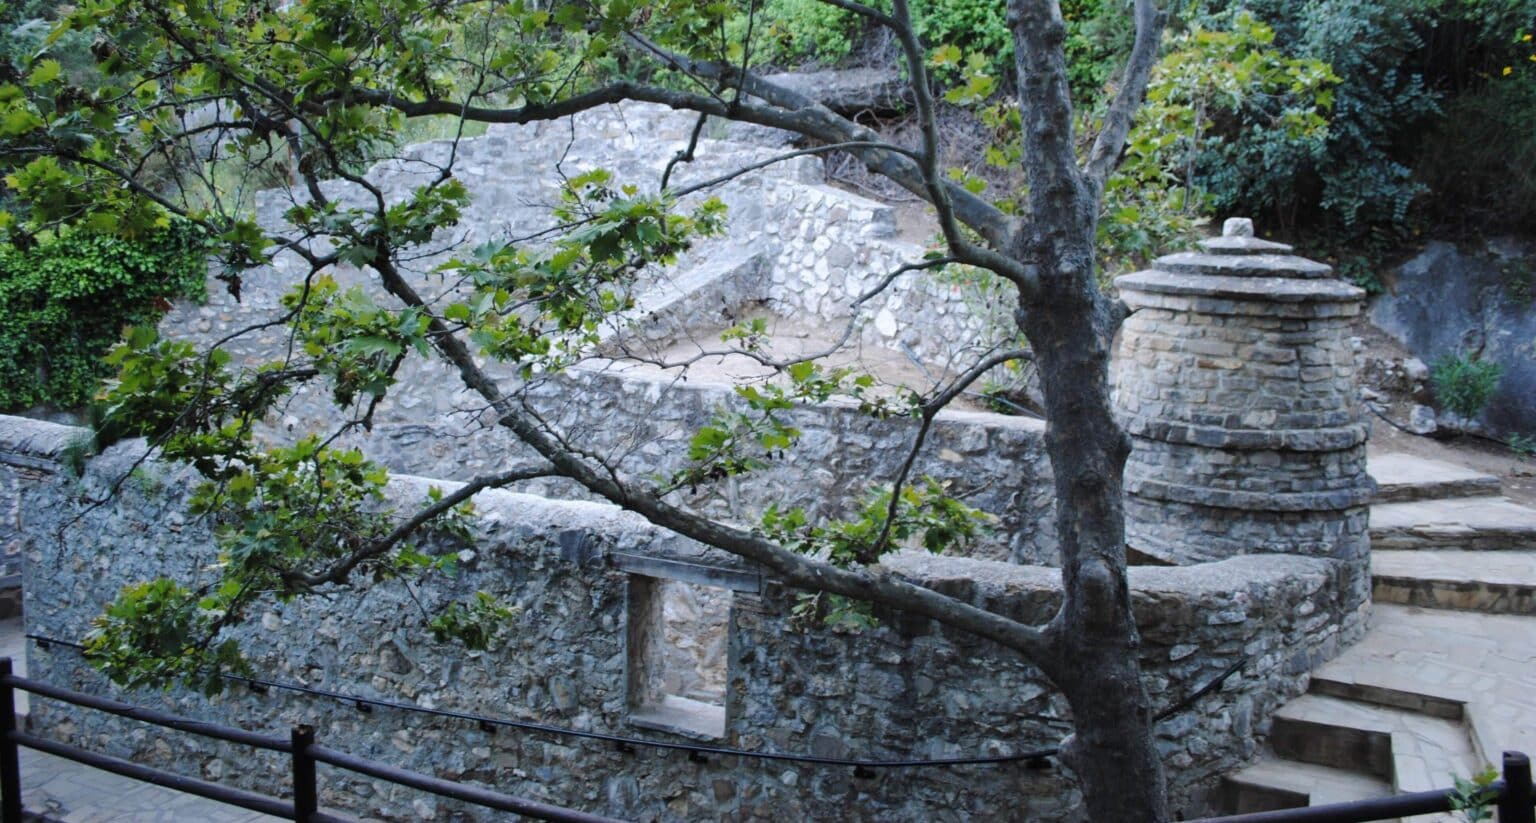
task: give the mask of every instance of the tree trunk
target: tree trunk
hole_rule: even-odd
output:
[[[1046,445],[1054,473],[1064,596],[1063,606],[1050,627],[1051,651],[1043,666],[1072,706],[1074,735],[1063,748],[1063,760],[1077,774],[1091,820],[1162,823],[1168,816],[1164,773],[1153,739],[1151,706],[1140,676],[1138,632],[1131,612],[1124,540],[1123,468],[1131,443],[1114,419],[1108,392],[1109,349],[1118,320],[1095,280],[1095,242],[1102,178],[1121,148],[1116,133],[1105,135],[1103,173],[1079,167],[1064,52],[1066,27],[1056,0],[1008,0],[1008,20],[1014,42],[1029,210],[1027,231],[1016,238],[1015,258],[1037,270],[1038,286],[1031,295],[1022,290],[1017,321],[1035,352],[1047,419]],[[1138,38],[1114,112],[1117,130],[1128,125],[1125,109],[1133,111],[1155,50],[1161,20],[1149,0],[1137,0]]]
[[[1125,552],[1122,473],[1131,442],[1114,419],[1107,384],[1110,343],[1115,322],[1107,303],[1096,291],[1089,265],[1086,276],[1064,277],[1047,302],[1020,308],[1019,324],[1034,345],[1048,420],[1046,443],[1055,479],[1064,597],[1062,608],[1051,628],[1053,653],[1047,672],[1071,703],[1075,733],[1063,749],[1065,764],[1077,774],[1092,821],[1164,821],[1168,817],[1163,769],[1152,735],[1152,708],[1140,676],[1139,636],[1131,609]]]

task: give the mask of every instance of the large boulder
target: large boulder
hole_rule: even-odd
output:
[[[1499,240],[1480,248],[1460,248],[1448,242],[1430,242],[1422,252],[1396,269],[1388,292],[1372,300],[1370,320],[1430,365],[1445,355],[1474,357],[1499,363],[1503,371],[1497,391],[1476,423],[1492,434],[1536,434],[1536,313],[1533,309],[1533,269],[1536,265],[1536,247],[1527,241]]]

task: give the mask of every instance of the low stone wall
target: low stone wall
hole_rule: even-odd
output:
[[[605,505],[493,491],[477,498],[476,539],[460,574],[410,593],[392,584],[269,607],[241,631],[258,671],[271,678],[340,692],[594,731],[673,741],[684,737],[635,725],[628,694],[627,593],[635,574],[731,587],[723,744],[754,751],[881,759],[1003,754],[1058,743],[1067,708],[1032,666],[987,642],[898,614],[882,614],[880,627],[855,634],[793,627],[794,596],[731,557],[663,531]],[[710,756],[703,762],[643,747],[626,754],[599,742],[506,729],[491,735],[463,721],[385,710],[364,714],[341,702],[281,692],[255,694],[238,687],[211,699],[180,691],[119,693],[67,648],[31,646],[28,658],[34,677],[218,722],[283,734],[292,723],[312,723],[327,746],[551,802],[637,819],[990,820],[1082,818],[1079,795],[1056,769],[1036,770],[1019,763],[939,769],[882,769],[869,779],[847,768]],[[1250,757],[1273,709],[1303,688],[1310,668],[1335,652],[1338,641],[1338,565],[1331,560],[1270,555],[1180,568],[1137,568],[1131,573],[1148,685],[1159,707],[1172,704],[1242,656],[1251,662],[1224,687],[1158,729],[1176,809],[1199,814],[1219,775]],[[84,477],[18,474],[18,461],[53,462],[72,430],[13,418],[0,421],[6,510],[28,513],[7,538],[25,554],[27,631],[76,640],[122,584],[164,573],[196,582],[213,556],[208,524],[185,514],[182,503],[195,481],[184,470],[138,459],[141,447],[124,443],[90,462]],[[269,790],[282,786],[286,767],[278,760],[36,700],[29,723],[37,732],[150,764]],[[1028,620],[1048,619],[1059,599],[1055,569],[908,553],[890,561],[892,572],[997,612]],[[480,654],[430,643],[424,635],[421,609],[479,589],[519,605],[520,623],[498,649]],[[387,819],[484,819],[424,795],[325,769],[323,803]],[[421,501],[432,480],[396,476],[389,497],[403,506]],[[88,504],[122,479],[113,503]]]
[[[36,495],[49,488],[49,483],[59,468],[73,440],[82,433],[78,429],[22,418],[0,415],[0,619],[21,615],[24,556],[23,545],[36,535],[39,527],[33,503]]]
[[[525,388],[526,402],[573,442],[608,457],[621,474],[636,478],[667,476],[687,465],[687,441],[720,409],[748,410],[728,384],[681,381],[654,373],[581,368]],[[946,484],[951,493],[994,517],[984,536],[964,552],[970,556],[1026,563],[1057,563],[1052,476],[1043,441],[1044,423],[1032,419],[979,412],[945,411],[936,419],[913,476],[929,475]],[[898,472],[917,433],[916,421],[903,417],[877,419],[848,406],[830,403],[794,409],[787,419],[803,432],[800,444],[766,470],[681,492],[681,503],[712,516],[751,526],[769,504],[805,507],[813,516],[851,516],[872,484],[888,483]],[[444,476],[460,480],[522,465],[537,465],[536,455],[504,430],[482,426],[479,420],[436,416],[436,422],[383,422],[351,441],[392,470],[429,476]],[[573,482],[553,480],[524,483],[519,490],[570,498],[582,495]],[[442,368],[441,380],[455,379]]]

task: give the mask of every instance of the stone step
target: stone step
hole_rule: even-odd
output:
[[[1421,608],[1377,602],[1372,608],[1370,629],[1361,640],[1312,672],[1313,688],[1321,692],[1414,709],[1408,703],[1416,698],[1424,703],[1423,713],[1454,719],[1456,704],[1484,763],[1497,762],[1504,750],[1536,751],[1536,693],[1531,690],[1532,671],[1536,664],[1536,620],[1525,616]]]
[[[1499,477],[1482,473],[1453,463],[1401,453],[1392,452],[1368,455],[1368,471],[1378,485],[1375,503],[1394,503],[1436,499],[1496,496],[1502,494]]]
[[[1421,685],[1407,678],[1395,677],[1391,671],[1374,670],[1363,672],[1350,668],[1330,668],[1331,661],[1313,672],[1308,689],[1310,693],[1379,706],[1389,707],[1454,721],[1465,720],[1466,708],[1464,700],[1455,696],[1431,693]]]
[[[1270,744],[1278,755],[1285,759],[1359,772],[1383,779],[1389,779],[1392,773],[1391,750],[1391,721],[1377,716],[1375,707],[1321,695],[1303,695],[1281,707],[1274,716]]]
[[[1282,759],[1270,753],[1251,766],[1223,777],[1219,800],[1223,812],[1227,814],[1242,814],[1362,800],[1387,796],[1393,793],[1391,784],[1383,779],[1343,769]]]
[[[1445,550],[1378,550],[1372,552],[1373,599],[1379,603],[1394,603],[1420,607],[1530,616],[1536,616],[1536,551],[1510,551],[1488,552]]]
[[[1500,497],[1468,497],[1372,505],[1370,515],[1370,531],[1373,550],[1525,550],[1536,549],[1536,510]]]
[[[1282,707],[1275,715],[1270,742],[1276,753],[1288,759],[1360,772],[1391,781],[1392,787],[1398,793],[1426,791],[1450,785],[1454,777],[1472,775],[1484,766],[1463,723],[1400,709],[1308,693]]]

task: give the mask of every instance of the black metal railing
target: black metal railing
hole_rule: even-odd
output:
[[[301,684],[225,673],[223,679],[261,694],[276,690],[333,701],[369,714],[376,708],[473,723],[488,734],[503,729],[612,744],[619,751],[630,755],[641,749],[683,751],[692,762],[703,762],[710,757],[730,757],[748,761],[786,762],[822,767],[852,767],[855,778],[871,779],[882,769],[922,769],[967,766],[998,766],[1020,762],[1034,769],[1049,768],[1051,758],[1059,754],[1060,745],[1048,745],[1004,754],[922,758],[877,759],[821,756],[801,753],[750,750],[724,746],[630,736],[425,706],[412,703],[329,690]],[[1160,723],[1179,714],[1215,692],[1251,662],[1246,656],[1238,658],[1202,685],[1155,715],[1154,722]],[[83,644],[34,633],[25,635],[44,651],[59,647],[83,654]],[[1033,717],[1047,724],[1067,724],[1059,717]]]
[[[23,816],[19,747],[26,747],[134,779],[242,808],[306,823],[343,823],[348,819],[319,811],[318,762],[367,776],[495,810],[514,812],[534,819],[578,823],[617,823],[614,819],[495,792],[488,789],[453,782],[352,755],[317,744],[312,726],[295,726],[288,738],[261,734],[172,715],[15,676],[10,658],[0,658],[0,823],[21,823]],[[17,728],[15,690],[191,734],[288,755],[293,786],[292,799],[285,800],[149,767],[23,732]]]
[[[319,811],[316,764],[323,763],[370,777],[492,809],[513,812],[540,820],[614,823],[614,819],[516,797],[399,768],[318,745],[312,726],[295,726],[287,738],[207,723],[15,676],[10,658],[0,658],[0,823],[21,823],[23,816],[18,747],[30,748],[134,779],[270,815],[314,823],[333,823],[347,819]],[[293,798],[284,800],[145,766],[29,734],[17,729],[15,691],[19,689],[46,698],[203,737],[290,756]],[[1416,815],[1449,812],[1456,808],[1457,792],[1452,788],[1354,802],[1206,818],[1191,823],[1367,823]],[[1530,760],[1523,752],[1504,752],[1502,778],[1479,792],[1484,803],[1497,807],[1499,823],[1536,823]],[[1214,687],[1209,684],[1180,703],[1192,703]],[[892,761],[878,765],[915,765]],[[731,750],[720,753],[756,754]]]
[[[1368,823],[1418,815],[1449,812],[1456,809],[1458,796],[1455,788],[1442,789],[1327,805],[1251,813],[1201,819],[1191,823]],[[1536,808],[1533,804],[1532,772],[1529,757],[1521,752],[1505,751],[1502,758],[1503,778],[1476,792],[1481,805],[1496,807],[1498,823],[1536,823]]]

